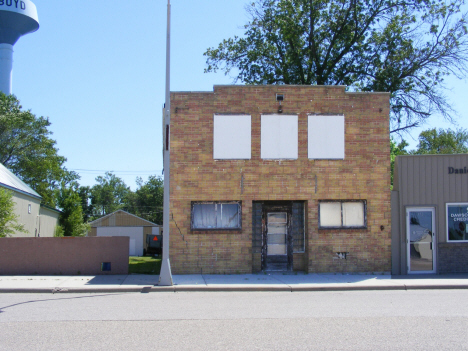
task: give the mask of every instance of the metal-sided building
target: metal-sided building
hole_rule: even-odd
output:
[[[266,86],[215,86],[213,92],[171,92],[170,253],[171,269],[174,274],[207,273],[247,273],[263,271],[349,272],[391,272],[389,93],[348,93],[344,86]]]
[[[434,273],[445,273],[468,272],[468,154],[456,155],[412,155],[396,157],[394,172],[394,185],[392,195],[392,274]]]
[[[54,236],[60,213],[60,211],[41,204],[42,197],[4,166],[0,163],[0,186],[12,192],[15,205],[15,212],[18,217],[18,222],[23,225],[26,232],[15,232],[14,237],[52,237]]]

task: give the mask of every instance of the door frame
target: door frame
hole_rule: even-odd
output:
[[[406,217],[405,215],[406,223],[405,227],[406,256],[407,274],[431,274],[436,273],[436,249],[437,245],[436,224],[436,211],[435,207],[427,207],[416,206],[412,207],[406,207]],[[409,212],[431,212],[432,216],[432,253],[432,270],[428,271],[412,271],[411,268],[410,252],[411,247],[410,232],[409,230],[410,226],[410,219]]]
[[[262,212],[262,265],[262,270],[268,270],[267,263],[268,258],[267,251],[267,221],[268,213],[283,212],[287,213],[287,271],[292,271],[293,265],[293,256],[292,233],[291,223],[292,221],[291,217],[292,215],[292,201],[265,201],[263,205]]]

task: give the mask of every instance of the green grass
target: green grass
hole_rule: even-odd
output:
[[[160,273],[161,263],[161,258],[155,258],[151,256],[138,257],[134,256],[129,256],[129,274],[150,274],[157,275]]]

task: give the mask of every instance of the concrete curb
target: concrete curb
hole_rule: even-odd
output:
[[[426,285],[410,284],[402,285],[384,285],[380,286],[372,285],[352,286],[354,285],[330,286],[233,286],[148,286],[128,287],[116,286],[118,287],[74,288],[61,287],[57,288],[4,288],[0,289],[0,293],[41,293],[45,294],[72,293],[130,293],[185,292],[281,292],[314,292],[337,291],[378,291],[401,290],[411,290],[468,289],[468,284],[457,285],[457,284]]]

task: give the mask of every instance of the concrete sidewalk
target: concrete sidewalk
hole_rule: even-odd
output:
[[[147,292],[219,291],[334,291],[357,290],[399,290],[422,289],[468,289],[468,274],[395,276],[385,275],[318,274],[306,274],[302,273],[292,274],[272,273],[262,274],[220,275],[173,275],[174,286],[157,286],[159,275],[111,275],[89,276],[0,276],[0,293],[58,293]]]

